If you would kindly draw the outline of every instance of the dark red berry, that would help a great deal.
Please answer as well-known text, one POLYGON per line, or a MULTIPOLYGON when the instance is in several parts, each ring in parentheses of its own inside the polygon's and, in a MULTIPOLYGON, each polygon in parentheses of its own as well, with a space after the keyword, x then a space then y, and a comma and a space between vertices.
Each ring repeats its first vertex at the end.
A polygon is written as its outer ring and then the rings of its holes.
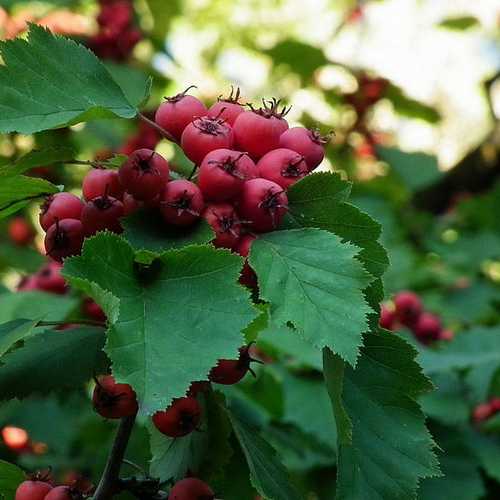
POLYGON ((81 218, 84 230, 86 236, 91 236, 100 231, 108 230, 115 233, 122 233, 122 228, 120 218, 124 216, 124 210, 122 202, 108 195, 103 195, 87 202, 84 207, 81 218))
POLYGON ((58 294, 63 294, 67 292, 67 284, 61 273, 62 265, 57 262, 49 262, 40 269, 35 275, 38 289, 48 292, 58 294))
POLYGON ((226 385, 232 385, 237 383, 250 371, 255 377, 255 374, 250 367, 250 363, 257 360, 252 359, 249 353, 249 346, 246 346, 239 349, 239 358, 235 360, 222 359, 218 361, 217 365, 209 372, 209 380, 215 383, 226 385))
POLYGON ((186 478, 176 483, 172 488, 168 496, 168 500, 214 500, 215 497, 214 493, 208 485, 202 481, 196 478, 186 478))
POLYGON ((214 231, 216 236, 212 242, 215 247, 222 248, 233 248, 238 241, 241 233, 241 222, 233 206, 227 203, 208 204, 203 215, 214 231))
POLYGON ((175 438, 184 436, 190 433, 196 429, 201 419, 201 408, 197 400, 193 397, 187 397, 176 399, 166 410, 157 412, 153 415, 152 419, 154 424, 159 431, 167 436, 175 438))
POLYGON ((382 305, 380 313, 380 318, 379 323, 381 327, 390 330, 394 330, 396 325, 396 314, 394 310, 390 309, 386 306, 382 305))
POLYGON ((258 178, 245 182, 240 196, 238 210, 241 216, 245 221, 249 221, 251 228, 258 232, 265 232, 275 230, 279 225, 288 208, 288 199, 283 189, 276 183, 263 178, 258 178))
POLYGON ((206 116, 196 118, 189 124, 187 125, 182 134, 181 141, 182 148, 187 157, 197 165, 201 164, 204 158, 208 153, 217 149, 231 149, 233 145, 233 132, 231 126, 219 117, 211 117, 206 116))
POLYGON ((82 186, 83 197, 88 201, 98 197, 107 194, 115 198, 121 199, 123 195, 123 188, 120 183, 118 171, 114 170, 99 168, 94 168, 88 172, 83 181, 82 186))
POLYGON ((104 312, 100 306, 96 302, 90 298, 86 298, 83 303, 82 309, 85 315, 94 320, 103 322, 106 321, 106 316, 104 312))
POLYGON ((45 496, 44 500, 79 500, 84 498, 81 492, 72 487, 66 485, 64 486, 58 486, 54 488, 45 496))
POLYGON ((414 325, 422 311, 422 304, 418 295, 410 291, 401 291, 394 298, 395 309, 398 320, 404 325, 411 328, 414 325))
POLYGON ((223 119, 232 126, 239 115, 245 111, 243 107, 239 102, 240 94, 240 90, 238 87, 235 91, 232 86, 230 95, 226 98, 219 97, 217 102, 210 107, 207 113, 208 116, 213 117, 219 117, 223 119))
POLYGON ((45 237, 45 249, 47 254, 53 259, 60 262, 66 257, 80 254, 84 238, 83 226, 80 220, 72 219, 63 219, 54 223, 48 230, 45 237))
POLYGON ((112 375, 105 375, 96 380, 96 385, 93 394, 93 404, 94 408, 99 414, 105 418, 114 419, 118 419, 123 417, 135 415, 138 410, 136 395, 131 386, 127 384, 117 383, 112 375))
POLYGON ((235 251, 241 256, 245 257, 245 262, 240 275, 239 282, 243 285, 253 290, 256 290, 258 281, 256 274, 249 264, 247 258, 250 252, 251 246, 256 237, 251 234, 247 234, 242 236, 235 247, 235 251))
POLYGON ((195 118, 203 116, 207 113, 207 109, 203 103, 198 99, 192 96, 186 94, 188 90, 193 87, 189 87, 183 92, 171 97, 166 98, 166 102, 162 103, 159 107, 156 113, 155 118, 156 123, 168 132, 180 143, 182 133, 187 125, 191 123, 195 118))
POLYGON ((122 185, 126 191, 138 200, 151 200, 160 194, 166 182, 168 181, 170 172, 168 162, 160 155, 149 149, 139 149, 130 155, 127 161, 121 167, 119 171, 119 178, 122 185))
POLYGON ((448 341, 449 341, 453 340, 454 336, 454 332, 452 330, 446 329, 442 329, 439 335, 439 340, 448 341))
POLYGON ((141 202, 135 199, 132 195, 128 193, 124 193, 122 202, 123 202, 124 211, 124 215, 126 216, 131 214, 140 209, 143 204, 143 202, 141 202))
POLYGON ((280 137, 288 128, 288 124, 284 118, 289 110, 283 107, 281 111, 278 110, 280 102, 274 99, 270 101, 263 101, 263 107, 259 109, 253 109, 240 114, 237 118, 234 124, 233 129, 237 149, 248 152, 251 157, 255 160, 259 159, 268 152, 280 147, 280 137))
POLYGON ((11 240, 14 244, 21 246, 25 246, 31 244, 33 241, 35 236, 35 232, 31 224, 27 222, 25 218, 21 217, 15 217, 9 222, 8 229, 8 233, 11 240))
POLYGON ((490 404, 488 403, 482 403, 484 404, 480 404, 474 409, 473 414, 473 419, 475 423, 479 423, 482 422, 492 416, 494 412, 490 404))
POLYGON ((418 318, 416 322, 413 327, 413 331, 415 335, 420 341, 424 343, 428 343, 439 339, 441 330, 441 323, 438 317, 433 314, 424 312, 418 318))
POLYGON ((192 382, 188 391, 187 394, 188 397, 192 397, 196 398, 199 393, 208 391, 210 387, 210 382, 206 381, 195 381, 197 382, 192 382))
POLYGON ((41 207, 40 224, 46 232, 55 222, 57 218, 59 220, 66 219, 80 219, 83 208, 83 202, 76 196, 70 193, 62 192, 53 195, 47 198, 41 207))
POLYGON ((283 189, 287 189, 296 182, 308 174, 309 170, 304 158, 296 152, 289 149, 279 148, 265 154, 258 162, 257 166, 259 173, 259 177, 270 180, 280 185, 283 189))
POLYGON ((160 203, 161 212, 166 222, 178 226, 187 226, 193 224, 201 215, 204 209, 204 202, 202 194, 198 186, 190 181, 180 179, 167 183, 161 196, 160 203))
POLYGON ((15 500, 44 500, 47 494, 52 490, 52 486, 48 483, 43 481, 33 481, 29 480, 21 483, 18 487, 16 491, 15 500))
POLYGON ((217 149, 207 154, 201 163, 198 175, 198 184, 202 192, 205 199, 216 201, 224 201, 232 199, 238 196, 245 180, 248 180, 257 177, 257 168, 255 164, 246 153, 239 152, 226 149, 217 149))
POLYGON ((314 170, 323 160, 325 154, 324 147, 330 140, 330 136, 321 136, 318 130, 311 130, 301 127, 294 127, 285 131, 280 137, 280 147, 292 150, 303 156, 308 166, 309 171, 314 170))

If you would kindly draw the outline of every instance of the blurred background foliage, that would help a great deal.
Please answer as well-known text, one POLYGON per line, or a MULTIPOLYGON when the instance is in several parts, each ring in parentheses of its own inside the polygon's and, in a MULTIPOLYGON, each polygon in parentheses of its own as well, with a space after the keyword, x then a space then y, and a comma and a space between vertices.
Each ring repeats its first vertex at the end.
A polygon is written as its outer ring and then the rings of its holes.
MULTIPOLYGON (((101 4, 91 0, 0 1, 0 36, 5 39, 23 35, 28 22, 36 22, 88 45, 104 58, 113 77, 123 85, 131 102, 139 102, 147 75, 154 76, 153 93, 144 110, 153 112, 163 98, 197 84, 196 94, 209 103, 231 88, 240 86, 244 101, 255 102, 262 96, 277 96, 293 106, 288 118, 291 125, 317 126, 323 133, 334 132, 322 170, 335 170, 354 182, 354 201, 382 224, 382 241, 392 261, 385 278, 386 298, 403 289, 418 291, 426 306, 459 338, 477 332, 478 353, 463 353, 462 363, 432 377, 439 390, 423 402, 437 441, 447 454, 443 464, 445 479, 425 481, 420 494, 422 499, 441 499, 440 490, 457 499, 499 498, 500 445, 495 441, 500 426, 479 429, 468 422, 476 404, 500 395, 500 355, 483 346, 484 328, 498 337, 495 345, 500 349, 500 77, 500 5, 497 0, 388 0, 357 2, 349 0, 134 0, 134 19, 121 40, 102 41, 101 4)), ((228 392, 251 409, 266 438, 276 447, 309 498, 332 499, 335 479, 335 437, 325 431, 330 428, 327 395, 320 381, 317 361, 299 346, 285 345, 265 338, 258 346, 266 356, 282 361, 261 367, 258 380, 250 380, 228 392)), ((105 458, 113 424, 98 419, 89 408, 87 387, 79 394, 36 397, 0 405, 0 424, 28 430, 31 448, 21 453, 3 443, 0 454, 29 468, 51 465, 61 474, 83 474, 95 481, 105 458)), ((172 161, 178 171, 190 168, 180 151, 143 125, 118 120, 93 122, 29 136, 12 134, 0 137, 0 164, 8 163, 35 148, 72 147, 80 159, 104 158, 112 152, 126 153, 140 146, 155 147, 172 161)), ((22 293, 13 294, 22 276, 32 273, 43 263, 36 203, 22 214, 34 232, 14 241, 12 219, 1 222, 0 247, 0 313, 6 322, 19 307, 36 317, 44 303, 22 293)), ((47 177, 77 193, 87 167, 42 165, 32 170, 31 175, 47 177)), ((128 455, 143 467, 150 457, 144 428, 138 427, 128 455)), ((225 485, 226 498, 253 498, 250 484, 235 492, 225 485)), ((233 477, 242 476, 241 451, 231 462, 233 477)), ((81 314, 72 297, 65 310, 68 320, 81 314)), ((437 350, 451 349, 456 340, 437 350)))

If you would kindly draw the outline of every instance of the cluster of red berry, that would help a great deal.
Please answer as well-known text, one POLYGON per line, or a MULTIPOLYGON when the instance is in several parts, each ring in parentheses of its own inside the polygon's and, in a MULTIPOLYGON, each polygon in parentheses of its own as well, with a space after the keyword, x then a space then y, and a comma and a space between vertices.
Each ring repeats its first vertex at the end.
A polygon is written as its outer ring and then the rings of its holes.
POLYGON ((96 20, 99 26, 99 32, 88 40, 88 44, 95 54, 101 58, 121 61, 127 59, 135 45, 141 40, 142 36, 141 31, 134 26, 134 12, 132 3, 128 0, 99 0, 101 9, 96 20))
POLYGON ((454 335, 451 330, 444 329, 439 318, 434 314, 424 311, 422 303, 418 295, 410 291, 402 291, 395 295, 393 302, 393 306, 386 304, 381 306, 380 326, 389 330, 397 330, 403 327, 407 327, 413 333, 417 340, 423 344, 428 345, 437 340, 452 340, 454 335))
POLYGON ((93 486, 86 483, 77 481, 72 485, 64 485, 54 486, 54 482, 49 472, 40 473, 40 472, 31 476, 19 485, 16 491, 15 500, 82 500, 90 497, 90 492, 93 486))
POLYGON ((494 397, 488 401, 480 404, 476 406, 473 412, 472 418, 475 423, 480 423, 490 418, 500 412, 500 398, 494 397))

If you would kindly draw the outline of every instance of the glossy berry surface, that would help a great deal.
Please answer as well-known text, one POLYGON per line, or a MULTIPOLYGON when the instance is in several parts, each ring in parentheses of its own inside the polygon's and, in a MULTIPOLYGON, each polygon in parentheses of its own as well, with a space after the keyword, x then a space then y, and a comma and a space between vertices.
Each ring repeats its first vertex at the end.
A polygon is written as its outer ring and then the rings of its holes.
POLYGON ((177 226, 187 226, 192 224, 198 220, 204 209, 204 200, 201 191, 197 185, 187 180, 180 179, 167 183, 161 196, 160 203, 160 209, 163 217, 166 222, 177 226))
POLYGON ((84 198, 88 201, 100 196, 107 194, 117 199, 121 199, 123 195, 123 188, 121 185, 119 178, 118 171, 114 170, 97 168, 94 168, 88 172, 83 181, 82 186, 82 191, 84 198))
POLYGON ((288 199, 282 187, 275 183, 266 179, 258 178, 245 182, 239 200, 238 210, 240 215, 244 220, 249 222, 250 227, 257 232, 266 232, 277 229, 281 221, 287 210, 288 204, 288 199))
POLYGON ((62 485, 63 486, 58 486, 54 488, 46 495, 44 500, 79 500, 84 498, 79 492, 72 488, 68 486, 62 485))
POLYGON ((47 494, 52 490, 52 486, 48 483, 43 481, 32 481, 28 480, 20 484, 16 491, 15 500, 44 500, 47 494))
POLYGON ((215 237, 212 242, 214 246, 225 248, 233 248, 238 241, 241 233, 241 222, 237 213, 232 205, 227 203, 208 204, 203 215, 206 220, 215 232, 215 237))
POLYGON ((187 157, 197 165, 201 164, 206 155, 210 152, 220 148, 231 149, 233 145, 233 132, 231 126, 222 119, 218 117, 205 117, 196 118, 184 129, 181 139, 181 145, 183 150, 187 157))
POLYGON ((8 229, 8 233, 11 240, 14 244, 21 246, 25 246, 31 244, 33 241, 35 236, 35 232, 32 226, 27 222, 25 218, 21 217, 15 217, 9 222, 8 229))
POLYGON ((220 97, 217 102, 212 105, 208 110, 207 115, 210 117, 219 117, 223 119, 232 126, 239 115, 245 111, 244 107, 239 103, 240 94, 240 90, 238 87, 235 91, 232 87, 230 95, 226 98, 220 97))
POLYGON ((245 181, 257 177, 257 168, 255 164, 246 153, 225 149, 217 149, 207 154, 201 163, 198 175, 198 184, 206 200, 217 201, 224 201, 233 199, 238 196, 245 181))
POLYGON ((44 242, 46 253, 53 259, 60 262, 66 257, 76 255, 80 253, 83 243, 84 235, 83 226, 80 220, 72 219, 63 219, 54 223, 47 231, 44 242))
POLYGON ((78 197, 70 193, 62 192, 48 197, 42 205, 40 217, 40 224, 44 230, 48 230, 57 220, 68 219, 80 219, 84 204, 78 197))
POLYGON ((139 149, 130 155, 127 161, 120 167, 119 173, 119 177, 122 187, 137 200, 151 200, 160 194, 165 184, 168 180, 170 171, 168 162, 160 155, 149 149, 139 149))
POLYGON ((156 113, 155 118, 156 123, 172 135, 178 143, 180 142, 182 134, 187 125, 191 123, 196 117, 200 117, 206 115, 207 109, 203 103, 195 97, 185 94, 191 87, 183 92, 174 96, 166 98, 166 101, 160 105, 156 113))
POLYGON ((258 171, 261 178, 267 179, 276 183, 286 190, 296 182, 307 175, 309 171, 308 167, 303 157, 294 151, 283 148, 278 148, 268 153, 261 158, 257 164, 258 171))
POLYGON ((301 127, 294 127, 285 131, 280 137, 280 146, 294 151, 304 157, 309 171, 314 170, 323 160, 325 153, 324 147, 329 142, 330 138, 329 136, 321 136, 317 130, 311 130, 301 127))
POLYGON ((197 400, 193 397, 187 397, 176 399, 166 410, 157 412, 153 415, 152 419, 154 424, 159 431, 167 436, 175 438, 184 436, 190 433, 196 429, 201 419, 201 408, 197 400))
POLYGON ((136 395, 131 386, 127 384, 117 383, 112 375, 107 375, 98 378, 94 390, 92 399, 94 408, 99 414, 105 418, 114 419, 118 419, 123 417, 135 415, 138 409, 136 395))
POLYGON ((100 231, 108 230, 115 233, 122 233, 122 228, 120 218, 124 216, 124 210, 122 202, 108 195, 104 195, 96 198, 86 203, 82 211, 81 220, 84 230, 85 236, 91 236, 100 231))
POLYGON ((215 496, 214 493, 208 485, 199 479, 195 478, 186 478, 174 484, 168 496, 168 500, 214 500, 215 496))
POLYGON ((246 375, 248 371, 251 371, 250 366, 252 359, 250 356, 248 347, 244 347, 239 350, 239 358, 235 360, 222 359, 218 361, 217 365, 210 371, 209 378, 212 382, 224 385, 232 385, 237 383, 246 375))

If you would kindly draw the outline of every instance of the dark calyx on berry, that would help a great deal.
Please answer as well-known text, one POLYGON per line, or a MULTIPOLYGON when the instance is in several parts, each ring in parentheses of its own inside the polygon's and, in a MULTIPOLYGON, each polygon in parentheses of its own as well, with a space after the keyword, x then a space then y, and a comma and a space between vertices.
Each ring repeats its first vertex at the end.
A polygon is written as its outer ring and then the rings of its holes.
POLYGON ((238 165, 238 161, 248 153, 242 152, 239 156, 235 157, 228 156, 223 160, 209 160, 208 163, 216 166, 228 174, 241 180, 246 180, 246 176, 240 172, 238 165))
POLYGON ((274 98, 272 98, 269 100, 262 99, 263 106, 257 109, 250 103, 246 105, 255 113, 266 118, 274 117, 279 119, 283 119, 291 110, 291 106, 288 107, 285 105, 282 106, 281 111, 279 109, 280 103, 281 105, 281 100, 274 98))
POLYGON ((219 116, 224 112, 225 108, 222 108, 220 113, 215 117, 196 117, 193 121, 193 126, 201 132, 205 134, 214 136, 223 135, 227 133, 228 127, 225 120, 219 116))
POLYGON ((174 103, 175 103, 183 99, 187 94, 190 90, 197 87, 196 85, 192 85, 188 87, 183 91, 173 96, 165 96, 164 98, 167 102, 174 103))

